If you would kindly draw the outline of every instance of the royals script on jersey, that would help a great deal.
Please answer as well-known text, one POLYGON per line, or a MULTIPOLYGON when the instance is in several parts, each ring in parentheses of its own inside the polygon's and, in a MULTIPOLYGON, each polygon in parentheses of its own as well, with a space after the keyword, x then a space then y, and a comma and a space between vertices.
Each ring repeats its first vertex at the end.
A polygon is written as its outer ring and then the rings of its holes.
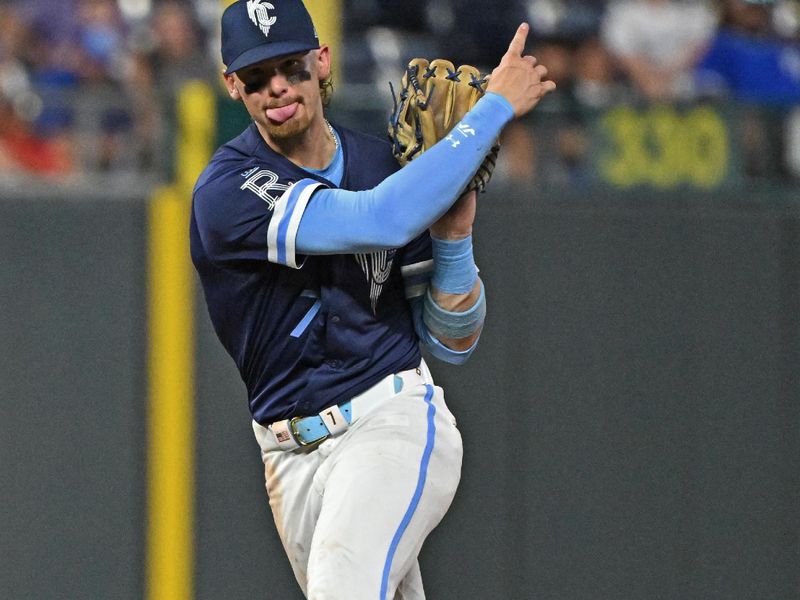
MULTIPOLYGON (((328 406, 346 401, 389 374, 418 366, 421 353, 407 298, 420 293, 419 281, 404 280, 400 269, 431 261, 430 242, 427 232, 403 248, 367 254, 303 256, 294 253, 294 239, 304 209, 317 186, 337 187, 332 183, 297 166, 268 147, 253 124, 239 136, 219 149, 200 177, 194 191, 190 230, 192 259, 199 274, 213 326, 224 347, 233 358, 246 385, 253 419, 264 425, 290 416, 315 414, 328 406)), ((387 142, 337 126, 344 156, 344 173, 340 188, 356 191, 372 188, 398 168, 387 142)))

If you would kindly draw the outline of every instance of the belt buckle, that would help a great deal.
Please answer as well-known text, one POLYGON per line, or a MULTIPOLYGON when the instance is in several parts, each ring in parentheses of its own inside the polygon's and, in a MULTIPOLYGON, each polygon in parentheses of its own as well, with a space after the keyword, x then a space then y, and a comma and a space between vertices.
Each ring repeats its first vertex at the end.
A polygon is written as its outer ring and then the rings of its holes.
POLYGON ((297 429, 296 424, 305 417, 296 416, 289 419, 289 429, 293 437, 300 447, 307 447, 323 441, 329 437, 327 434, 310 442, 306 441, 297 429))

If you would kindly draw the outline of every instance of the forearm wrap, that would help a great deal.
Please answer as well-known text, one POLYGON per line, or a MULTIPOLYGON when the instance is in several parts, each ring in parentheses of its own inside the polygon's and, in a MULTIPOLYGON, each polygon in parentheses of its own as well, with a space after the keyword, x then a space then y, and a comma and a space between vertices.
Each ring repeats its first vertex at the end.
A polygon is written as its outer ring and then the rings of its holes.
POLYGON ((439 306, 433 299, 429 288, 426 294, 423 306, 423 322, 430 333, 439 338, 450 339, 462 339, 468 337, 478 331, 484 322, 486 314, 486 302, 483 284, 481 283, 480 296, 474 305, 465 312, 454 312, 448 311, 439 306))
POLYGON ((432 276, 432 284, 438 291, 449 294, 467 294, 472 290, 478 277, 478 272, 473 259, 472 237, 469 236, 461 240, 440 240, 432 237, 432 252, 434 263, 434 270, 432 276))

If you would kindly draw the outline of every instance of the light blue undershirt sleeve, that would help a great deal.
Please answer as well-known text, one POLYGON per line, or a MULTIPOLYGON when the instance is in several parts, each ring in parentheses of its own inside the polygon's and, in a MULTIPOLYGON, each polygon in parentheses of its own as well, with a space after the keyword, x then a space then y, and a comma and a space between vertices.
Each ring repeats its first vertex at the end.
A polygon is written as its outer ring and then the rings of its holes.
POLYGON ((514 116, 511 104, 499 94, 487 93, 453 130, 449 136, 371 190, 356 192, 346 190, 318 188, 304 209, 295 240, 295 253, 308 255, 371 252, 402 247, 415 238, 447 211, 465 188, 504 127, 514 116))
POLYGON ((423 322, 423 309, 424 295, 410 299, 410 302, 415 331, 423 344, 430 354, 438 359, 451 364, 459 365, 465 363, 469 358, 477 346, 480 336, 480 334, 469 349, 462 351, 458 351, 448 348, 432 335, 423 322))

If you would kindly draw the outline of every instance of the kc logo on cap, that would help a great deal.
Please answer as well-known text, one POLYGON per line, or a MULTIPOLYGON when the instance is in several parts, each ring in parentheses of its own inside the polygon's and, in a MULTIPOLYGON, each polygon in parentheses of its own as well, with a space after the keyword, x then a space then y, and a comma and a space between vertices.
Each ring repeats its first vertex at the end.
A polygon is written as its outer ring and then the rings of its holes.
POLYGON ((236 0, 222 14, 221 43, 222 59, 228 74, 263 61, 282 56, 309 51, 321 47, 311 18, 302 0, 236 0))
POLYGON ((269 15, 268 10, 275 10, 274 4, 260 0, 248 0, 247 5, 247 10, 251 21, 268 37, 270 29, 277 21, 277 17, 269 15))

